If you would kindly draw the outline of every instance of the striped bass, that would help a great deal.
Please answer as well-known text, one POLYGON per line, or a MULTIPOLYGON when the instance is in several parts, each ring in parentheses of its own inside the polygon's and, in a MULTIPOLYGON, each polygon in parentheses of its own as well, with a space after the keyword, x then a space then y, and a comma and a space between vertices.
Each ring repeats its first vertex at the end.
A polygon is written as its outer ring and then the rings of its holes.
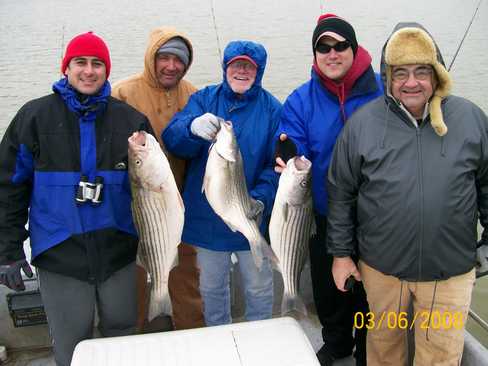
POLYGON ((312 163, 304 157, 294 157, 288 161, 286 167, 280 177, 278 188, 271 216, 269 229, 271 246, 278 259, 278 269, 282 274, 284 285, 284 290, 281 308, 282 314, 295 310, 307 315, 306 307, 298 292, 301 272, 308 256, 308 245, 309 239, 316 231, 312 200, 311 183, 311 169, 312 163))
POLYGON ((135 225, 139 235, 138 260, 150 275, 151 283, 148 316, 149 321, 163 313, 172 315, 172 308, 168 288, 168 279, 170 270, 177 264, 177 249, 180 242, 184 221, 184 206, 168 161, 159 144, 153 136, 143 131, 134 133, 129 139, 129 171, 132 195, 132 212, 135 225))
POLYGON ((276 257, 260 232, 257 222, 248 218, 248 214, 251 210, 252 200, 248 192, 244 172, 242 158, 233 129, 231 122, 221 121, 221 128, 217 134, 215 143, 210 148, 202 188, 210 205, 215 212, 226 224, 233 231, 242 233, 248 240, 255 264, 260 270, 264 257, 268 257, 272 262, 276 262, 276 257))

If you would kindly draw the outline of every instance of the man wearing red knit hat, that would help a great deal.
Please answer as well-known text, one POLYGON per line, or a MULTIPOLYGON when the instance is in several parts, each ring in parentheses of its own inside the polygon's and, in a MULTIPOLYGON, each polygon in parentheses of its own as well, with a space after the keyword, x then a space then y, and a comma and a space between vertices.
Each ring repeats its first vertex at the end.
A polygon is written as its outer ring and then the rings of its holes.
MULTIPOLYGON (((364 289, 359 281, 346 293, 336 288, 332 274, 333 257, 327 253, 327 191, 325 182, 334 145, 345 123, 355 110, 382 94, 382 86, 379 75, 375 74, 371 66, 371 58, 367 51, 358 44, 353 27, 345 20, 333 14, 324 14, 318 19, 312 38, 313 64, 311 74, 311 79, 292 92, 284 104, 280 127, 280 141, 293 141, 297 155, 303 155, 312 161, 312 187, 317 233, 309 241, 312 284, 314 299, 320 321, 323 327, 322 334, 325 345, 316 353, 321 365, 332 365, 334 360, 350 356, 355 345, 356 365, 366 365, 366 329, 357 329, 353 338, 353 321, 354 313, 359 312, 366 314, 368 309, 364 289)), ((277 160, 276 171, 281 172, 286 167, 283 154, 277 160)))
POLYGON ((75 36, 68 44, 61 68, 64 77, 53 85, 53 93, 29 102, 21 108, 8 127, 0 146, 0 283, 16 291, 25 290, 21 270, 29 277, 33 275, 23 250, 23 242, 30 237, 32 263, 38 270, 41 294, 53 341, 55 361, 58 366, 69 366, 76 343, 92 337, 96 306, 100 320, 98 327, 103 336, 127 335, 134 332, 136 319, 135 284, 135 262, 138 240, 132 219, 130 204, 131 199, 127 171, 128 138, 133 132, 142 128, 153 132, 146 117, 128 105, 110 96, 111 88, 108 78, 111 66, 109 51, 104 41, 91 32, 75 36), (24 228, 28 220, 29 229, 24 228))

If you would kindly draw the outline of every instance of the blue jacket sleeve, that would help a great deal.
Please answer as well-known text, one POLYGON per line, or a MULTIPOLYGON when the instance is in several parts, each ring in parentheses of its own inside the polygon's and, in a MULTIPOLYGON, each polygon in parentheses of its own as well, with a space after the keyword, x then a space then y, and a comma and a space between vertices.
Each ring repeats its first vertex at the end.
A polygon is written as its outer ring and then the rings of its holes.
POLYGON ((208 146, 208 142, 192 134, 190 128, 192 122, 196 118, 207 112, 204 102, 204 90, 200 90, 192 95, 184 109, 180 112, 174 115, 174 116, 168 125, 163 131, 161 135, 162 140, 167 150, 174 155, 184 159, 191 159, 201 154, 202 149, 208 146))
POLYGON ((299 156, 303 155, 310 159, 310 153, 308 147, 308 141, 306 124, 307 118, 304 103, 298 92, 294 91, 286 100, 281 115, 279 131, 279 134, 284 133, 294 142, 297 147, 297 152, 299 156))
POLYGON ((5 264, 25 258, 23 243, 28 236, 25 226, 28 216, 28 209, 31 195, 33 170, 33 159, 31 137, 23 117, 25 111, 21 109, 8 128, 0 144, 0 259, 0 264, 5 264), (25 139, 20 136, 24 134, 28 135, 25 139))
POLYGON ((274 163, 275 142, 274 138, 278 130, 279 123, 282 110, 281 103, 277 100, 273 99, 273 103, 271 109, 272 131, 269 131, 270 140, 266 149, 265 167, 259 176, 255 185, 249 194, 254 198, 260 200, 264 205, 264 216, 269 216, 271 213, 277 189, 279 176, 274 170, 275 161, 274 163))

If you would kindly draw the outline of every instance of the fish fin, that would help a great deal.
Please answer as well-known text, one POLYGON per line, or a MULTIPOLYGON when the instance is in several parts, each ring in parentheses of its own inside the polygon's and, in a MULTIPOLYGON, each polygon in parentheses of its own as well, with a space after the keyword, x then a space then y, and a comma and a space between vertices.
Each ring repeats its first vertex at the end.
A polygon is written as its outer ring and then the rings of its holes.
POLYGON ((258 269, 260 270, 262 266, 263 258, 268 258, 272 267, 276 268, 279 262, 277 257, 265 239, 261 235, 260 238, 256 244, 251 244, 250 246, 254 261, 258 269))
POLYGON ((263 257, 263 245, 259 242, 255 244, 250 243, 250 247, 254 262, 259 271, 262 267, 263 257))
POLYGON ((235 159, 233 150, 229 149, 225 149, 216 145, 216 151, 218 154, 220 156, 225 160, 229 162, 236 162, 236 157, 235 159))
POLYGON ((263 253, 264 257, 268 258, 270 261, 273 268, 278 267, 279 260, 278 258, 269 244, 263 238, 263 242, 262 245, 263 249, 263 253))
POLYGON ((237 232, 238 230, 233 224, 226 220, 222 218, 222 219, 227 226, 234 232, 237 232))
POLYGON ((281 307, 281 312, 282 316, 293 311, 296 311, 302 314, 306 317, 308 313, 307 309, 305 304, 300 296, 301 295, 291 296, 286 293, 283 294, 283 295, 281 307))
POLYGON ((289 207, 288 203, 285 203, 283 207, 283 214, 284 222, 287 222, 288 220, 288 211, 289 207))
POLYGON ((177 198, 181 208, 183 209, 183 213, 185 209, 183 198, 182 200, 181 194, 177 191, 176 190, 177 194, 177 198))
POLYGON ((205 193, 203 192, 207 189, 206 188, 209 184, 209 177, 205 173, 203 180, 201 191, 201 193, 205 193))
POLYGON ((315 218, 313 215, 311 219, 310 233, 310 237, 315 236, 317 233, 317 228, 315 220, 315 218))

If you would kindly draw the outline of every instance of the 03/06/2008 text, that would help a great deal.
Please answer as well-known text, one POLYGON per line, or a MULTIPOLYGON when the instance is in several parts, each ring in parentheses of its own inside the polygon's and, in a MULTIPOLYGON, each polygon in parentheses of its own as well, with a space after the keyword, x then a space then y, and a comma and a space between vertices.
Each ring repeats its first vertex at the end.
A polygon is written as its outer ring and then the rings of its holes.
POLYGON ((354 326, 356 329, 367 328, 368 330, 381 329, 382 325, 390 329, 413 329, 417 321, 421 329, 452 329, 450 328, 461 329, 464 327, 464 314, 460 311, 452 313, 453 312, 436 310, 431 312, 427 311, 415 312, 410 318, 408 312, 384 312, 376 314, 372 312, 365 313, 357 312, 354 315, 354 326))

